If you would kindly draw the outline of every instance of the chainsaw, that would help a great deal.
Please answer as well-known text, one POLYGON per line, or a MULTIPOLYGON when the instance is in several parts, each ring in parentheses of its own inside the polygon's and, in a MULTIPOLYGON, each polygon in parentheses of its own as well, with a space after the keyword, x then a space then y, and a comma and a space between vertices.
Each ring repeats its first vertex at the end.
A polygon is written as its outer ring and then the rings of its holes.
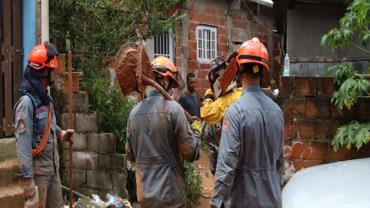
POLYGON ((231 85, 232 82, 235 81, 238 70, 237 60, 236 62, 237 52, 235 51, 228 56, 226 60, 224 60, 221 56, 216 58, 212 62, 212 66, 209 70, 208 77, 208 81, 210 82, 211 88, 214 93, 215 98, 217 98, 224 95, 236 86, 237 85, 231 85))

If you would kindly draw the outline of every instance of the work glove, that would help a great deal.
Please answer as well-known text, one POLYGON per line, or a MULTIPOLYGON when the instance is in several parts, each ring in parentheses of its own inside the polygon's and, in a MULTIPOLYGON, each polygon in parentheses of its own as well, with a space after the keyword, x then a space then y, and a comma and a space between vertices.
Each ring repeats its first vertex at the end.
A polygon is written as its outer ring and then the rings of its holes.
POLYGON ((73 140, 72 138, 75 132, 74 133, 74 129, 68 129, 66 130, 62 130, 62 135, 61 135, 63 143, 64 142, 69 142, 73 144, 73 140))
POLYGON ((196 133, 200 135, 202 132, 202 128, 201 123, 199 118, 195 117, 193 117, 193 122, 191 123, 191 127, 194 133, 196 133))
POLYGON ((39 187, 35 186, 34 180, 31 178, 24 178, 26 179, 22 179, 22 183, 23 193, 25 199, 25 203, 24 207, 27 208, 39 208, 39 195, 38 188, 39 187))
POLYGON ((211 88, 208 88, 205 93, 205 98, 203 99, 209 99, 214 100, 214 94, 211 88))

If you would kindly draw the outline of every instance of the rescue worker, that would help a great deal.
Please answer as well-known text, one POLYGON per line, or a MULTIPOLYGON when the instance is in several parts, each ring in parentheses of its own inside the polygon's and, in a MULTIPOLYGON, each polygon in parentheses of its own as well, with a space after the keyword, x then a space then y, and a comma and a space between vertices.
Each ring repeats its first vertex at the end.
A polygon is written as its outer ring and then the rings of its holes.
POLYGON ((216 99, 214 98, 214 94, 211 88, 210 88, 206 90, 204 99, 202 103, 202 107, 200 109, 201 119, 207 123, 209 125, 213 125, 218 123, 222 121, 225 112, 229 106, 230 105, 240 98, 243 90, 239 87, 235 87, 233 90, 228 93, 216 99))
POLYGON ((269 70, 268 60, 269 56, 266 47, 260 42, 258 38, 254 38, 243 43, 238 52, 237 59, 240 79, 244 90, 240 99, 230 106, 226 112, 223 122, 222 133, 215 177, 215 183, 213 195, 211 202, 212 207, 223 207, 243 208, 247 207, 270 208, 277 208, 282 206, 281 195, 281 182, 284 158, 283 153, 284 140, 283 133, 284 120, 282 111, 276 103, 261 90, 260 81, 264 70, 269 70))
MULTIPOLYGON (((187 121, 183 108, 175 101, 167 100, 157 91, 152 89, 147 98, 135 106, 130 113, 127 128, 127 143, 126 148, 128 159, 135 162, 136 174, 137 194, 138 200, 142 207, 159 208, 167 207, 176 208, 185 206, 186 196, 186 190, 183 164, 184 160, 191 161, 197 160, 199 156, 199 135, 193 133, 187 121)), ((158 57, 152 61, 152 68, 156 82, 162 86, 166 91, 178 87, 177 70, 172 61, 165 57, 158 57)))
POLYGON ((46 43, 35 46, 30 53, 27 66, 24 72, 22 81, 19 89, 21 96, 14 108, 14 129, 17 145, 17 152, 20 163, 22 180, 21 185, 24 191, 25 203, 25 208, 58 208, 63 207, 63 202, 61 184, 59 173, 59 167, 58 142, 67 141, 72 142, 71 137, 74 130, 63 131, 57 126, 55 114, 53 108, 53 104, 47 88, 53 82, 53 69, 58 66, 57 59, 57 51, 52 44, 45 42, 46 43))

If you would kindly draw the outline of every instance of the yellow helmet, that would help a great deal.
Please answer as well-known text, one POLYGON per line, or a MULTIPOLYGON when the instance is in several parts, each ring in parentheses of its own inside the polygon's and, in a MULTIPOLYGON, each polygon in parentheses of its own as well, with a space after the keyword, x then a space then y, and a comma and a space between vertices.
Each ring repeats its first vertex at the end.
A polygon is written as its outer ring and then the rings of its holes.
POLYGON ((172 61, 166 57, 162 56, 159 56, 152 61, 152 66, 153 72, 157 73, 165 77, 169 77, 173 80, 174 84, 174 86, 172 87, 176 88, 180 85, 179 84, 177 73, 178 73, 176 67, 172 61))

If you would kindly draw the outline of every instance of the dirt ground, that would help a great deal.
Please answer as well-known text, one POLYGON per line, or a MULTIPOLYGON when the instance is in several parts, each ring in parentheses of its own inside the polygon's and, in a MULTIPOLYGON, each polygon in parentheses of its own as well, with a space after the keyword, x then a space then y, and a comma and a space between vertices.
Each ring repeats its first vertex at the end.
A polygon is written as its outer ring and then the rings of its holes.
POLYGON ((200 154, 200 158, 199 160, 195 162, 198 169, 200 173, 201 179, 202 177, 201 192, 202 192, 201 196, 196 207, 199 208, 208 208, 210 207, 209 202, 212 195, 212 193, 214 182, 214 177, 211 172, 209 167, 210 167, 209 153, 207 151, 201 150, 200 154))

